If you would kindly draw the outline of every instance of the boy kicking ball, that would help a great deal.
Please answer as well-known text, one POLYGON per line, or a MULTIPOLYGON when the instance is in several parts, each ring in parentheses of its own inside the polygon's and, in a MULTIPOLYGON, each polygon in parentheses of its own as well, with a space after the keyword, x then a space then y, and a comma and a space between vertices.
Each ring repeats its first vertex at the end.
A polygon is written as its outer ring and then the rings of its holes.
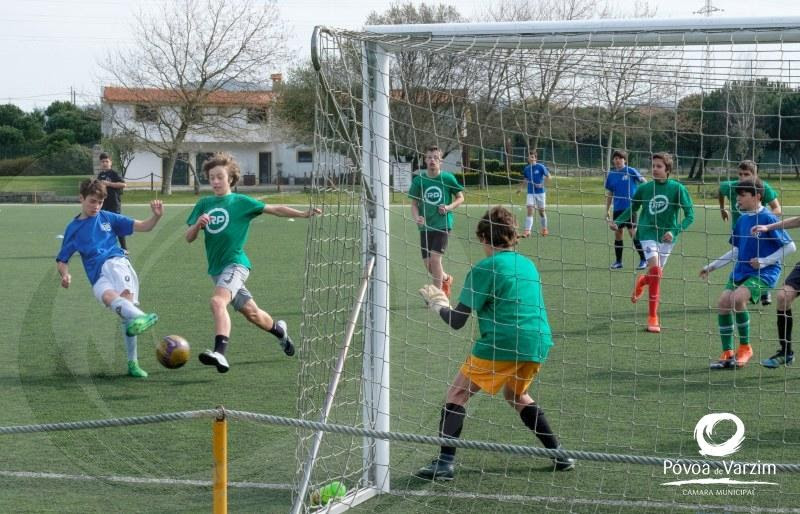
POLYGON ((225 354, 230 339, 231 320, 226 307, 230 304, 250 322, 276 337, 285 355, 290 357, 294 355, 295 349, 287 331, 287 326, 284 320, 274 321, 272 317, 257 305, 245 284, 250 274, 251 263, 244 251, 251 221, 262 213, 282 217, 296 217, 307 218, 320 213, 319 209, 300 211, 284 205, 269 206, 248 196, 232 192, 231 189, 240 179, 240 168, 232 156, 226 153, 216 153, 203 164, 203 171, 207 176, 215 195, 199 199, 187 220, 188 228, 185 238, 191 244, 203 230, 209 274, 215 287, 210 303, 215 329, 214 349, 202 352, 198 357, 202 364, 216 367, 219 373, 226 373, 230 367, 225 354))
POLYGON ((756 304, 776 283, 781 273, 782 260, 784 256, 795 251, 795 244, 783 229, 762 230, 752 231, 755 227, 777 223, 779 219, 761 205, 765 188, 759 179, 739 181, 735 188, 738 208, 742 215, 736 222, 730 240, 732 249, 700 270, 700 277, 706 279, 711 272, 731 262, 735 263, 727 284, 719 299, 718 323, 722 346, 722 353, 718 361, 711 363, 710 369, 728 369, 744 367, 754 354, 750 342, 750 317, 747 308, 748 303, 756 304), (740 342, 735 354, 733 350, 735 320, 740 342))
POLYGON ((75 251, 81 255, 82 262, 96 299, 119 315, 123 322, 124 338, 127 355, 128 375, 138 378, 146 378, 148 373, 139 367, 137 352, 137 336, 154 325, 158 319, 157 314, 146 314, 138 308, 139 284, 137 275, 124 251, 117 243, 118 238, 130 235, 134 232, 147 232, 154 228, 163 214, 162 201, 154 200, 150 204, 153 215, 144 222, 101 209, 107 194, 105 186, 100 180, 84 180, 80 185, 79 196, 82 212, 70 222, 65 231, 61 249, 56 259, 62 287, 68 288, 71 283, 68 262, 75 251))

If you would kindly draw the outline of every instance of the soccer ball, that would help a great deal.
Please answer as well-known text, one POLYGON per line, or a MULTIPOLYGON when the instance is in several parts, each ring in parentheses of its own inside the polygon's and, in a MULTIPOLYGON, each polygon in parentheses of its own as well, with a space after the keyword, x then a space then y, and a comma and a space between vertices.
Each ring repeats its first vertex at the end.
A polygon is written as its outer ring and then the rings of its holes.
POLYGON ((190 345, 183 337, 176 335, 167 335, 156 345, 156 352, 157 360, 165 367, 171 369, 180 368, 188 361, 190 354, 190 345))

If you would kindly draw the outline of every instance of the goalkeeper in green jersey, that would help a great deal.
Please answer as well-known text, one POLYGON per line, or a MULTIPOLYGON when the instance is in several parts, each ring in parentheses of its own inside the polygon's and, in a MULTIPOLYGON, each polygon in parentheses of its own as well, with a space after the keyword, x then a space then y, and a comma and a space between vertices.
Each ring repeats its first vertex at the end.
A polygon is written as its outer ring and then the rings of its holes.
POLYGON ((663 273, 663 269, 680 233, 686 230, 694 220, 693 203, 688 191, 680 182, 669 178, 673 165, 672 155, 666 153, 657 153, 652 156, 652 172, 653 180, 639 187, 632 198, 631 206, 610 224, 611 230, 617 230, 619 225, 630 221, 634 224, 637 237, 641 243, 647 260, 647 271, 643 274, 637 275, 631 300, 634 304, 642 297, 646 286, 649 291, 649 302, 647 331, 657 333, 661 331, 658 313, 660 298, 660 283, 663 273), (682 210, 683 218, 679 223, 679 216, 682 210), (638 218, 638 212, 641 208, 641 219, 638 218))
MULTIPOLYGON (((441 414, 439 433, 441 438, 456 439, 461 435, 468 400, 481 389, 493 395, 502 389, 505 400, 516 410, 524 424, 533 432, 546 448, 555 449, 561 447, 542 410, 528 393, 528 389, 546 359, 553 342, 543 298, 540 276, 533 262, 513 249, 517 241, 515 217, 505 208, 498 206, 489 210, 478 223, 476 233, 486 256, 473 267, 467 276, 456 307, 451 309, 448 297, 435 285, 426 285, 420 292, 430 309, 452 328, 459 329, 465 325, 472 311, 476 312, 480 335, 450 386, 441 414)), ((451 480, 454 475, 455 446, 442 446, 438 457, 417 472, 416 477, 432 480, 451 480)), ((572 469, 575 464, 572 458, 554 457, 552 469, 562 471, 572 469)))

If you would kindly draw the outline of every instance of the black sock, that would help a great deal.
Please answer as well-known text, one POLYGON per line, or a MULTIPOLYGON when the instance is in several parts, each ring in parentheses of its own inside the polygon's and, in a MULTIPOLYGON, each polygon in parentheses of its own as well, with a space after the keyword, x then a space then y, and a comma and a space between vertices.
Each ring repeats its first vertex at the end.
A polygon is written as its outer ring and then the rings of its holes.
MULTIPOLYGON (((445 438, 452 438, 456 439, 460 437, 466 412, 464 406, 452 403, 448 403, 442 408, 439 429, 439 436, 445 438)), ((456 451, 456 447, 442 446, 440 452, 440 458, 444 457, 444 460, 453 460, 456 451)))
POLYGON ((226 350, 229 339, 227 336, 221 335, 215 335, 215 342, 214 351, 224 355, 226 350))
POLYGON ((123 250, 127 250, 126 238, 123 236, 118 236, 118 238, 120 246, 123 250))
POLYGON ((622 258, 624 246, 622 240, 615 240, 614 243, 614 247, 616 259, 616 262, 622 262, 622 258))
POLYGON ((777 311, 777 321, 779 342, 784 353, 787 354, 792 353, 791 344, 791 334, 793 323, 792 311, 789 309, 785 311, 777 311))
POLYGON ((281 339, 285 337, 285 333, 283 329, 279 326, 277 322, 274 322, 272 327, 269 331, 270 333, 274 335, 279 339, 281 339))
POLYGON ((645 257, 641 243, 638 239, 634 239, 633 241, 635 248, 639 255, 640 259, 641 260, 645 260, 645 257))
POLYGON ((551 449, 557 448, 559 444, 558 440, 551 430, 542 410, 535 404, 530 404, 523 409, 519 414, 523 422, 529 429, 533 431, 538 438, 546 448, 551 449))

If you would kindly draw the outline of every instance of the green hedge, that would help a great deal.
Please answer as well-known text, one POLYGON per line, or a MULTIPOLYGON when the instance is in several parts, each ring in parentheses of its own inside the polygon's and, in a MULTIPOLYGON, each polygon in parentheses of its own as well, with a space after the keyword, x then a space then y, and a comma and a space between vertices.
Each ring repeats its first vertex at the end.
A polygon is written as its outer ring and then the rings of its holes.
MULTIPOLYGON (((503 171, 496 173, 488 173, 487 171, 486 177, 488 185, 509 185, 516 187, 524 179, 520 173, 512 173, 508 175, 503 171)), ((457 179, 466 186, 477 186, 480 182, 480 173, 476 172, 468 172, 461 174, 456 174, 457 179)))
MULTIPOLYGON (((489 173, 501 173, 505 174, 506 170, 504 162, 496 159, 486 159, 484 162, 485 170, 489 173)), ((511 163, 510 167, 512 174, 514 173, 521 174, 524 167, 527 163, 511 163)), ((470 167, 471 171, 477 172, 481 170, 480 161, 477 159, 470 159, 470 167)))
POLYGON ((16 176, 29 174, 36 160, 33 156, 22 157, 0 160, 0 176, 16 176))

